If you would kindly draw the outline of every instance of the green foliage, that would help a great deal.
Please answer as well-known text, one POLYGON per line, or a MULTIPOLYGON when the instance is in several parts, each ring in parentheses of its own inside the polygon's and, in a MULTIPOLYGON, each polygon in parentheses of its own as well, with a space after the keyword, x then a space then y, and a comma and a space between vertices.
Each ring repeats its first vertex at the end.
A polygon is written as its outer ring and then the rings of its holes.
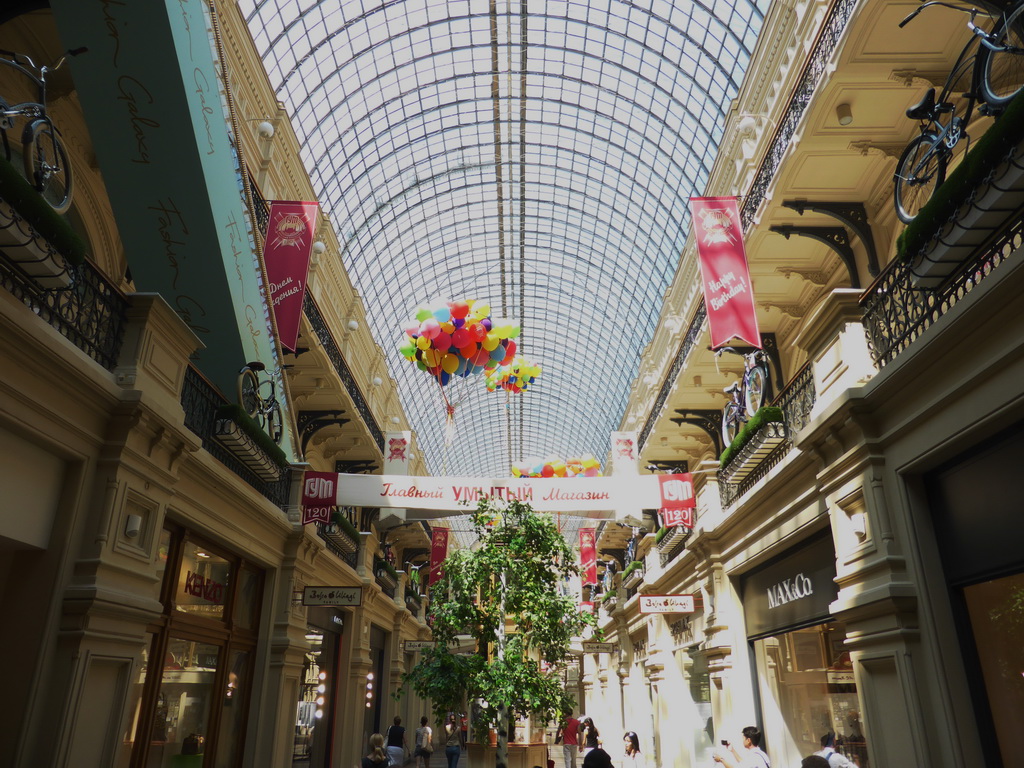
POLYGON ((403 681, 419 695, 432 701, 437 714, 463 709, 468 701, 484 702, 474 724, 478 735, 500 725, 501 713, 518 717, 530 715, 545 720, 555 719, 573 702, 564 689, 557 669, 568 659, 571 640, 581 635, 586 627, 596 627, 596 617, 581 610, 576 597, 560 593, 565 579, 580 572, 574 554, 550 516, 534 513, 530 506, 513 500, 505 506, 494 500, 481 500, 471 518, 480 543, 473 548, 454 551, 444 560, 444 576, 432 586, 430 618, 437 647, 428 651, 403 681), (468 656, 453 655, 449 648, 460 634, 474 637, 478 653, 468 656), (541 669, 540 659, 548 664, 548 672, 541 669))
MULTIPOLYGON (((634 560, 624 569, 621 575, 622 580, 626 578, 634 572, 643 568, 644 564, 642 560, 634 560)), ((656 536, 656 542, 658 540, 656 536)))
POLYGON ((356 527, 347 518, 336 509, 332 512, 331 521, 341 529, 345 533, 351 537, 355 542, 359 542, 359 533, 356 527))
POLYGON ((374 565, 376 570, 382 570, 389 574, 394 579, 397 581, 398 577, 398 573, 394 566, 393 566, 385 560, 381 558, 376 558, 374 565))
POLYGON ((668 534, 669 528, 664 526, 656 532, 655 537, 655 544, 660 543, 663 538, 668 534))
POLYGON ((992 169, 1003 160, 1012 147, 1020 143, 1024 136, 1024 98, 1019 94, 1009 105, 1005 111, 973 146, 957 167, 947 178, 897 240, 898 257, 902 259, 915 257, 926 244, 938 228, 952 216, 967 197, 985 178, 992 169))
POLYGON ((80 265, 85 260, 87 249, 85 243, 73 229, 65 218, 55 212, 43 198, 32 187, 12 164, 0 157, 0 196, 15 210, 56 250, 60 253, 73 265, 80 265))
POLYGON ((784 415, 781 408, 772 406, 763 406, 748 421, 736 436, 731 445, 726 447, 720 458, 720 467, 725 468, 733 458, 767 422, 784 422, 784 415))

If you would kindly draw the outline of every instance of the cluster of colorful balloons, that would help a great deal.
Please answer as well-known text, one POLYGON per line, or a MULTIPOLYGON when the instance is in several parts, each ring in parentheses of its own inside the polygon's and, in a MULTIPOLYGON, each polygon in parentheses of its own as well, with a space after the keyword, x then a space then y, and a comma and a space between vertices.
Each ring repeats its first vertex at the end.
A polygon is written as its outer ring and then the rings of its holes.
POLYGON ((533 363, 521 355, 516 355, 509 365, 503 364, 488 372, 485 379, 487 390, 491 392, 502 389, 512 393, 525 392, 534 381, 541 374, 541 366, 533 363))
POLYGON ((519 323, 491 318, 489 304, 471 300, 444 301, 417 307, 415 317, 402 325, 405 335, 399 345, 399 350, 404 357, 437 379, 443 387, 454 377, 466 377, 510 364, 515 358, 516 344, 514 340, 520 333, 519 323))
POLYGON ((511 469, 514 477, 544 478, 555 477, 596 477, 603 476, 599 461, 593 456, 585 453, 584 456, 565 459, 553 456, 542 459, 530 459, 524 462, 513 463, 511 469))

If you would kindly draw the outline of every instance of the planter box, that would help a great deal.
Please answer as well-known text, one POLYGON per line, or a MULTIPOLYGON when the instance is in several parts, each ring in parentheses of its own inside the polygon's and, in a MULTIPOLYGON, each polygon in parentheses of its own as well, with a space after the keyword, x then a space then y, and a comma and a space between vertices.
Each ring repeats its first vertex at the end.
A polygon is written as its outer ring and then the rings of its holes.
POLYGON ((961 271, 961 267, 974 256, 978 247, 988 241, 994 232, 1005 227, 1008 220, 1024 203, 1024 145, 1018 145, 1010 156, 997 165, 985 180, 972 193, 940 231, 911 261, 912 282, 915 287, 926 289, 937 289, 948 279, 961 271))
POLYGON ((5 201, 0 198, 0 250, 17 269, 41 287, 48 289, 59 289, 66 288, 72 283, 72 276, 67 261, 5 201))
POLYGON ((627 575, 622 577, 621 582, 622 589, 631 589, 639 585, 643 581, 645 573, 645 567, 641 567, 634 570, 627 575))
POLYGON ((264 481, 275 482, 281 478, 282 468, 255 443, 239 426, 236 422, 228 419, 218 419, 215 423, 214 438, 264 481))
POLYGON ((609 613, 613 612, 618 602, 617 596, 612 596, 607 599, 602 600, 602 608, 609 613))
POLYGON ((663 562, 673 557, 683 550, 685 544, 689 537, 691 529, 681 526, 676 526, 670 529, 657 545, 658 550, 663 562))
POLYGON ((726 467, 721 470, 721 477, 728 483, 738 483, 744 479, 786 439, 786 428, 782 422, 771 421, 765 423, 751 438, 743 448, 737 453, 726 467))
POLYGON ((347 554, 351 554, 357 551, 358 545, 356 541, 351 538, 351 536, 335 523, 331 523, 324 526, 322 530, 323 535, 335 545, 338 549, 347 554))

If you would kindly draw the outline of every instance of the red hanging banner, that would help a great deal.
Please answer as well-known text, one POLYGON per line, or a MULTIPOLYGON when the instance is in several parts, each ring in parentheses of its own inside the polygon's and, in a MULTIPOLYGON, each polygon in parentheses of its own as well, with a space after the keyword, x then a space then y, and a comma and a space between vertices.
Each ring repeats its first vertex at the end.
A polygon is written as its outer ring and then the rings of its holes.
POLYGON ((442 565, 447 555, 448 540, 449 532, 447 528, 436 527, 431 530, 431 548, 430 571, 428 581, 428 586, 432 585, 442 577, 444 573, 442 565))
POLYGON ((762 348, 755 309, 752 286, 745 253, 740 216, 736 197, 710 197, 706 198, 690 198, 693 225, 703 281, 703 290, 711 338, 711 347, 716 349, 737 338, 757 348, 762 348))
POLYGON ((594 529, 582 529, 579 531, 580 545, 580 558, 582 573, 582 585, 598 584, 597 573, 595 538, 594 529))
POLYGON ((671 475, 659 475, 661 498, 661 505, 659 509, 663 525, 667 527, 681 526, 692 529, 694 522, 694 513, 696 502, 692 481, 692 475, 688 473, 682 473, 671 475))
POLYGON ((317 218, 318 202, 271 201, 264 256, 269 285, 268 293, 275 315, 281 345, 293 352, 296 348, 311 251, 317 218))
POLYGON ((330 522, 332 510, 336 503, 337 493, 337 485, 339 477, 337 473, 307 471, 304 475, 302 505, 302 525, 317 522, 330 522))

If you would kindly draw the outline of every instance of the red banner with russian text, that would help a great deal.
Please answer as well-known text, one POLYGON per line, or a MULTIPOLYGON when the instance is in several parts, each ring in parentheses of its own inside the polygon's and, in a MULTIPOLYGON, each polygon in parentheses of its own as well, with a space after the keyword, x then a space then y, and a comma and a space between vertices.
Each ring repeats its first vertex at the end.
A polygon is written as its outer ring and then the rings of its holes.
POLYGON ((308 471, 304 473, 302 504, 302 525, 316 522, 330 522, 332 510, 336 503, 338 477, 337 473, 308 471))
POLYGON ((432 585, 444 575, 443 567, 443 563, 447 555, 448 541, 449 532, 447 528, 436 527, 432 529, 431 536, 431 544, 430 571, 428 581, 428 585, 432 585))
POLYGON ((598 584, 596 558, 595 535, 593 529, 581 529, 579 532, 580 546, 580 559, 582 574, 582 585, 598 584))
POLYGON ((264 254, 264 259, 269 283, 268 290, 269 299, 273 308, 280 342, 282 346, 292 351, 296 348, 312 245, 317 220, 318 202, 271 201, 264 254))
POLYGON ((745 252, 741 222, 737 201, 735 197, 709 197, 705 198, 690 198, 693 226, 702 276, 703 290, 711 338, 711 347, 716 349, 737 338, 761 349, 761 344, 751 281, 745 252))
POLYGON ((659 509, 663 526, 668 527, 681 526, 692 529, 694 522, 694 512, 696 505, 691 473, 680 473, 671 475, 659 475, 661 498, 661 505, 659 509))

